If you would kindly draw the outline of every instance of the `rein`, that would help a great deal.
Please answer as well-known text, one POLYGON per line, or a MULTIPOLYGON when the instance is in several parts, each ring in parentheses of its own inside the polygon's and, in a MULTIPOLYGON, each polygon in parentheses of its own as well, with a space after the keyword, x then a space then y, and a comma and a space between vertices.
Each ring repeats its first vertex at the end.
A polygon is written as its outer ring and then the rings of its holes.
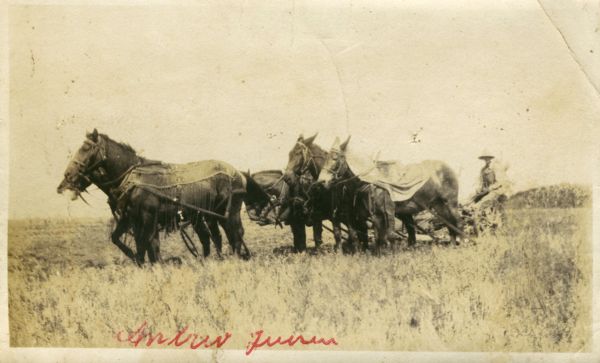
POLYGON ((140 162, 137 163, 131 166, 115 179, 102 183, 97 183, 98 186, 102 186, 104 187, 109 186, 112 184, 120 184, 122 179, 133 170, 138 167, 144 165, 140 162))

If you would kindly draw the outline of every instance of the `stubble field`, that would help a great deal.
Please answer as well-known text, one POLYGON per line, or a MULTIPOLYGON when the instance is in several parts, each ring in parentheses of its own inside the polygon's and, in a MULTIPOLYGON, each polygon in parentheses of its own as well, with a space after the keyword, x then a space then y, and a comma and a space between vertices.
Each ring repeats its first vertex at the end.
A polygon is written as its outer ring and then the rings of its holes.
POLYGON ((296 334, 336 338, 339 346, 313 349, 431 351, 586 351, 591 343, 592 255, 590 209, 508 210, 506 225, 497 233, 457 247, 419 242, 417 247, 375 257, 366 254, 344 255, 331 253, 332 237, 326 234, 324 251, 297 255, 273 253, 283 246, 292 245, 289 229, 260 227, 245 220, 246 241, 254 257, 249 261, 242 261, 226 253, 224 261, 213 258, 193 260, 176 233, 162 240, 163 257, 181 256, 183 263, 136 267, 109 241, 110 222, 102 220, 17 220, 9 222, 8 257, 10 342, 12 346, 111 347, 131 347, 116 339, 117 332, 134 330, 146 321, 150 331, 172 335, 186 325, 190 332, 212 336, 233 333, 227 348, 244 348, 250 339, 250 333, 261 329, 273 336, 296 334))

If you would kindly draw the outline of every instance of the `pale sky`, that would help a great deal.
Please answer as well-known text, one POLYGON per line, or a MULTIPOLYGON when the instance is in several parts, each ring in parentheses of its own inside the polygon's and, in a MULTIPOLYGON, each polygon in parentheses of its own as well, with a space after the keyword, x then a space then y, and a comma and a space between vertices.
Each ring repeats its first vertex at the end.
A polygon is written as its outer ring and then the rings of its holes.
POLYGON ((336 136, 352 135, 353 150, 364 150, 365 155, 381 149, 382 159, 396 159, 406 163, 429 159, 443 159, 459 174, 461 197, 472 193, 482 162, 476 158, 486 148, 510 165, 509 174, 518 189, 561 182, 592 183, 595 125, 600 114, 599 98, 570 53, 561 36, 535 1, 447 3, 443 9, 417 0, 398 3, 338 2, 323 6, 321 1, 260 2, 251 6, 246 2, 216 2, 210 5, 189 7, 147 6, 13 7, 10 14, 10 137, 9 214, 11 218, 55 216, 110 216, 105 196, 96 189, 88 199, 92 207, 55 193, 71 154, 94 127, 118 141, 126 141, 144 156, 169 162, 185 162, 212 158, 225 160, 241 170, 284 169, 288 153, 300 133, 307 135, 320 131, 316 143, 328 149, 336 136), (410 143, 414 132, 420 143, 410 143))

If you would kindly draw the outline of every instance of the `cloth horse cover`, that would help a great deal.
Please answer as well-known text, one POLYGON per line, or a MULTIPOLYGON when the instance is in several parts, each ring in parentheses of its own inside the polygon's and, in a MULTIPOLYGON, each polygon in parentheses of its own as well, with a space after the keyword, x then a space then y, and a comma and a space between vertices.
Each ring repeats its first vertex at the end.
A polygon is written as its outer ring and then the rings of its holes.
POLYGON ((172 202, 182 202, 206 209, 213 210, 220 187, 215 181, 220 177, 224 177, 229 188, 229 195, 233 192, 232 185, 245 185, 245 180, 241 174, 229 164, 214 160, 201 161, 182 164, 172 164, 157 162, 136 167, 127 175, 119 187, 122 196, 127 195, 129 191, 138 186, 143 186, 155 190, 161 194, 169 197, 172 202))
POLYGON ((419 163, 403 165, 400 161, 380 161, 376 158, 366 158, 351 152, 346 152, 346 160, 352 172, 364 181, 385 189, 389 192, 391 197, 394 202, 401 202, 409 199, 431 178, 435 176, 435 172, 441 163, 440 161, 427 160, 419 163))

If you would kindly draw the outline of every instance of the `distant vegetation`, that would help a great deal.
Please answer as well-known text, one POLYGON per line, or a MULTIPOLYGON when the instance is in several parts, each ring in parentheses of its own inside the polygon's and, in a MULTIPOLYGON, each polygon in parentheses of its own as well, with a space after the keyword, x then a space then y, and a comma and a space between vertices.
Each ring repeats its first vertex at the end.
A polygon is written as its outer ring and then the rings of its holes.
POLYGON ((516 193, 510 197, 507 204, 508 208, 577 208, 591 205, 591 201, 592 191, 590 186, 569 184, 563 183, 564 184, 553 185, 530 189, 516 193))

